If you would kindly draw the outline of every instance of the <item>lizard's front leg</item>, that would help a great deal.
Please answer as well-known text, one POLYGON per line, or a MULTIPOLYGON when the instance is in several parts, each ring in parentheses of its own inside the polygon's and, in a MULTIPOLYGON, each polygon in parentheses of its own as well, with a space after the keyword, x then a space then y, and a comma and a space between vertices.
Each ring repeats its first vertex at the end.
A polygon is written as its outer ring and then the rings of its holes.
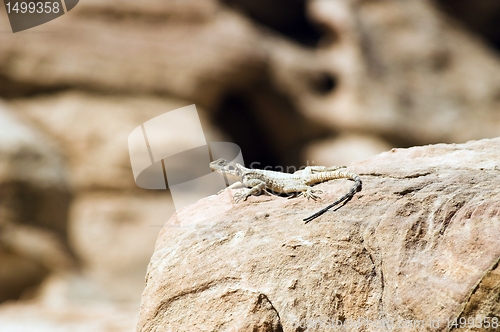
POLYGON ((243 183, 248 187, 252 187, 249 189, 243 189, 234 195, 234 199, 236 203, 240 202, 242 200, 246 200, 248 196, 258 194, 266 188, 266 182, 259 179, 253 179, 249 180, 244 180, 243 183))

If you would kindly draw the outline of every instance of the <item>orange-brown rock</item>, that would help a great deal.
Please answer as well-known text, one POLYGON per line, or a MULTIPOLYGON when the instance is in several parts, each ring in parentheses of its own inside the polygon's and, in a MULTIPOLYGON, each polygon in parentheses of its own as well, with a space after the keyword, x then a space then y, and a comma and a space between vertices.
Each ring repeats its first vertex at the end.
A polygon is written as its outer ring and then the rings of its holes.
POLYGON ((499 160, 500 138, 455 145, 440 144, 406 149, 395 149, 349 166, 363 178, 363 190, 338 210, 328 212, 305 226, 302 220, 343 193, 350 184, 346 181, 332 181, 316 186, 326 192, 318 202, 272 196, 250 197, 245 203, 233 204, 229 191, 209 197, 176 213, 161 231, 149 266, 138 325, 138 331, 295 331, 301 325, 309 331, 325 331, 334 323, 341 331, 400 331, 399 324, 406 324, 405 331, 444 331, 448 321, 461 318, 491 319, 500 315, 498 300, 500 284, 498 263, 500 258, 500 177, 499 160))

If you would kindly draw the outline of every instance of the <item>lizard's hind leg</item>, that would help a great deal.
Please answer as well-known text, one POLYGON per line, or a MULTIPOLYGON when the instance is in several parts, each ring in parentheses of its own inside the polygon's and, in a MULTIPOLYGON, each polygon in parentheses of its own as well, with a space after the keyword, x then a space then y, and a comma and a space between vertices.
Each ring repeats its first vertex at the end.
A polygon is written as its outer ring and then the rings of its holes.
POLYGON ((318 189, 312 189, 311 187, 307 187, 307 189, 306 190, 299 193, 298 196, 303 196, 308 199, 312 199, 314 200, 321 199, 320 194, 323 194, 323 191, 318 189))

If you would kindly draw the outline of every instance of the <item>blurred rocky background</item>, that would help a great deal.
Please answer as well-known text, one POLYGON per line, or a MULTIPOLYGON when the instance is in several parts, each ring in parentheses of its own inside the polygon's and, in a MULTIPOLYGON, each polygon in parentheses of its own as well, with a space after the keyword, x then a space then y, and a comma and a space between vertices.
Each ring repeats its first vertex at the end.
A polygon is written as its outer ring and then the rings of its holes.
POLYGON ((175 212, 168 192, 139 189, 133 179, 127 147, 127 135, 141 123, 170 110, 196 103, 208 141, 231 141, 241 146, 247 164, 257 160, 263 166, 294 165, 345 165, 389 149, 441 142, 456 142, 500 136, 500 2, 493 0, 414 0, 151 0, 146 2, 85 0, 69 13, 42 26, 12 34, 4 8, 0 10, 0 331, 134 331, 145 273, 160 227, 175 212))

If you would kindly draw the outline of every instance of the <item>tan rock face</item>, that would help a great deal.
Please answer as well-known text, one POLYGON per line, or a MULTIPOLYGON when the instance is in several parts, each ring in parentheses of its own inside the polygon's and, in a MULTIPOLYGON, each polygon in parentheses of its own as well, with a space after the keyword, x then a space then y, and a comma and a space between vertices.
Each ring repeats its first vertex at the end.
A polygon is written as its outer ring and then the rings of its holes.
POLYGON ((351 184, 346 181, 333 181, 317 185, 325 192, 322 200, 315 202, 271 196, 250 197, 245 203, 233 204, 228 190, 217 196, 211 196, 177 213, 161 231, 148 271, 146 287, 143 294, 138 331, 174 330, 179 331, 266 331, 325 331, 334 324, 340 331, 396 331, 404 323, 407 331, 446 331, 448 321, 462 317, 478 319, 500 315, 498 301, 500 280, 497 273, 500 256, 499 160, 500 138, 457 145, 439 145, 393 150, 352 165, 349 169, 361 175, 364 189, 337 211, 330 211, 305 226, 302 220, 342 194, 351 184))

